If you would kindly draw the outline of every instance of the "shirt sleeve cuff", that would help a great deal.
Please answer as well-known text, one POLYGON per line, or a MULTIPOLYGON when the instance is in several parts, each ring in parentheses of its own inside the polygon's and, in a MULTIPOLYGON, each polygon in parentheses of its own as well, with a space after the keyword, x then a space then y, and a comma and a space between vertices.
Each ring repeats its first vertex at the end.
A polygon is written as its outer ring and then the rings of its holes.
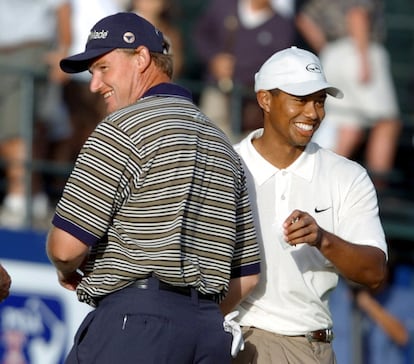
POLYGON ((242 266, 232 269, 231 276, 231 278, 236 278, 251 275, 259 274, 260 272, 260 263, 256 263, 248 265, 242 266))
POLYGON ((52 220, 52 224, 56 227, 61 229, 88 245, 91 246, 95 245, 99 238, 88 232, 84 230, 78 226, 67 220, 63 218, 59 215, 55 213, 55 214, 52 220))

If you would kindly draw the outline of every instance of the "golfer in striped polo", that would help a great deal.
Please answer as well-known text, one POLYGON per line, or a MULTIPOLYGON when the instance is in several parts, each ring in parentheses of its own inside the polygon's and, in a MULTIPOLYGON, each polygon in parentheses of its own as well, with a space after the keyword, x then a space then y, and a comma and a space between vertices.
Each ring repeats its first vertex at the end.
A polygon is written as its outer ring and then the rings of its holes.
POLYGON ((243 170, 238 156, 225 136, 194 104, 188 91, 172 82, 172 59, 162 34, 144 19, 132 13, 119 13, 102 19, 92 28, 84 53, 61 60, 61 68, 68 73, 90 70, 91 76, 90 91, 101 94, 107 105, 108 115, 97 127, 85 143, 57 206, 47 244, 47 254, 57 270, 59 281, 63 287, 76 291, 80 301, 96 307, 85 319, 78 331, 66 363, 147 363, 202 363, 207 364, 230 363, 233 342, 233 355, 242 344, 233 321, 223 326, 223 314, 229 313, 257 284, 259 272, 259 253, 243 170), (234 341, 230 332, 234 328, 234 341))

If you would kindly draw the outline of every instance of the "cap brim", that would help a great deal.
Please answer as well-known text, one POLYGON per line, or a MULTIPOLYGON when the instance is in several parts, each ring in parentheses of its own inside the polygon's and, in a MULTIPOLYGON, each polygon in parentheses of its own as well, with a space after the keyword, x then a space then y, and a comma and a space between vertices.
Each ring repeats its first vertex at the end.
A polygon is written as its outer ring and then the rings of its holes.
POLYGON ((97 58, 113 50, 115 48, 100 48, 86 51, 82 53, 65 58, 60 61, 60 67, 64 72, 69 73, 77 73, 82 72, 88 70, 89 67, 92 61, 97 58))
POLYGON ((305 96, 323 90, 328 94, 339 99, 344 97, 343 93, 340 89, 336 88, 325 82, 321 81, 311 81, 307 82, 286 85, 282 85, 277 88, 287 93, 297 96, 305 96))

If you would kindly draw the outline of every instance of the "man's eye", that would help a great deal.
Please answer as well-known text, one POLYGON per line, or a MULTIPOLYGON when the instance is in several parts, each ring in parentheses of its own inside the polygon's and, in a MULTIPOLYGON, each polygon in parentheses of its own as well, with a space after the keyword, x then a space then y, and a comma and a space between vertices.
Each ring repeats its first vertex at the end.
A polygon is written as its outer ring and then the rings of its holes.
POLYGON ((296 102, 301 103, 305 103, 306 101, 307 100, 300 98, 295 99, 296 102))

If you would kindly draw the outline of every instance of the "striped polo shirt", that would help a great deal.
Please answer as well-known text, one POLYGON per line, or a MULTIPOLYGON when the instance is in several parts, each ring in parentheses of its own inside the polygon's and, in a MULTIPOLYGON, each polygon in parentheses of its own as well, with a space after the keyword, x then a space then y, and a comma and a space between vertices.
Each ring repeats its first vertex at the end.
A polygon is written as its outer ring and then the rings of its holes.
POLYGON ((229 278, 259 273, 259 253, 244 175, 240 160, 224 133, 200 112, 185 89, 173 84, 161 84, 151 89, 135 104, 112 113, 100 123, 82 148, 55 212, 53 223, 90 246, 90 256, 85 268, 85 275, 77 290, 79 300, 94 305, 99 298, 127 286, 137 279, 153 275, 165 282, 179 286, 191 286, 203 293, 224 295, 228 288, 229 278))

